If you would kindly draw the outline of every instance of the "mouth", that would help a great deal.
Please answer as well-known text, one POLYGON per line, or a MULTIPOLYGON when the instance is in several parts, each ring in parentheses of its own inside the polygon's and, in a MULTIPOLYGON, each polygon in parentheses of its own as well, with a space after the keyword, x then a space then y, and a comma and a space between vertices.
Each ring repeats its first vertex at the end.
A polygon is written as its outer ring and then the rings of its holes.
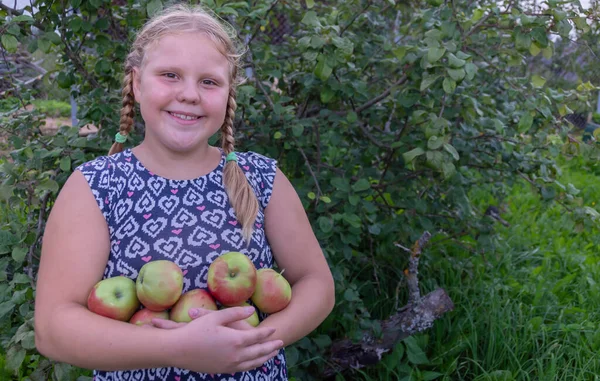
POLYGON ((167 111, 171 116, 180 120, 185 121, 194 121, 199 119, 203 117, 193 114, 187 113, 175 112, 167 111))

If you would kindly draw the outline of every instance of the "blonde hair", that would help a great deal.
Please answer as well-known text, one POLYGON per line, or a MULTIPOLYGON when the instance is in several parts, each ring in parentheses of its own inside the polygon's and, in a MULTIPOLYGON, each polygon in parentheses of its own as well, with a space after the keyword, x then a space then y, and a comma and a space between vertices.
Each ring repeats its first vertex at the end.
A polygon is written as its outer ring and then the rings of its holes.
MULTIPOLYGON (((243 81, 238 75, 242 54, 240 49, 235 44, 235 31, 219 21, 200 6, 193 6, 178 4, 165 9, 147 22, 137 35, 133 43, 131 51, 127 57, 125 63, 122 96, 122 106, 120 116, 120 133, 127 136, 131 132, 134 121, 135 102, 133 88, 133 68, 143 68, 145 54, 151 45, 156 43, 160 38, 168 34, 191 32, 199 32, 204 33, 214 41, 230 64, 230 87, 225 118, 220 130, 222 147, 226 155, 234 151, 235 147, 234 130, 234 121, 236 106, 236 87, 243 81)), ((253 226, 259 209, 257 197, 240 167, 236 161, 227 161, 224 168, 223 180, 226 191, 237 218, 241 225, 244 238, 249 243, 253 230, 253 226)), ((124 147, 122 143, 115 142, 109 151, 109 155, 122 152, 124 147)))

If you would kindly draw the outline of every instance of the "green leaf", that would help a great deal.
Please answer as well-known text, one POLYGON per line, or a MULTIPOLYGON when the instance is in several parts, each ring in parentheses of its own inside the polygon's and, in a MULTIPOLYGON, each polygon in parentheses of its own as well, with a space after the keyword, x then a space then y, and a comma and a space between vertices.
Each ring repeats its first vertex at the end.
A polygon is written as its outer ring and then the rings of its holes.
POLYGON ((314 73, 318 78, 325 82, 329 77, 332 73, 332 69, 326 62, 324 59, 319 61, 315 68, 314 73))
POLYGON ((371 186, 368 180, 363 178, 360 178, 352 187, 352 188, 355 192, 359 192, 364 191, 371 188, 371 186))
POLYGON ((326 348, 330 346, 332 342, 329 336, 322 334, 313 338, 313 340, 317 346, 318 348, 322 349, 326 348))
POLYGON ((292 127, 292 132, 295 137, 299 137, 302 136, 304 130, 304 126, 301 124, 294 124, 292 127))
POLYGON ((283 136, 283 135, 280 131, 276 131, 278 132, 275 132, 274 137, 274 139, 278 140, 282 138, 283 136))
POLYGON ((62 158, 60 162, 60 169, 65 172, 70 172, 71 168, 71 158, 68 156, 66 156, 62 158))
POLYGON ((404 153, 403 155, 403 159, 406 164, 410 163, 411 162, 417 157, 424 154, 426 152, 421 148, 419 147, 404 153))
POLYGON ((467 63, 465 66, 466 78, 467 76, 468 80, 473 80, 474 77, 478 69, 476 65, 472 63, 467 63))
POLYGON ((20 15, 13 18, 12 21, 16 23, 23 22, 33 23, 34 21, 34 20, 31 16, 27 15, 20 15))
POLYGON ((461 68, 459 69, 447 69, 447 71, 451 78, 456 81, 460 81, 464 78, 466 74, 465 69, 461 68))
POLYGON ((321 27, 321 24, 319 20, 315 11, 308 11, 305 15, 301 21, 301 23, 302 23, 308 26, 317 27, 321 27))
POLYGON ((357 113, 353 111, 352 111, 348 113, 346 118, 349 123, 353 123, 357 121, 358 119, 357 113))
POLYGON ((428 62, 432 63, 436 62, 440 59, 442 58, 446 51, 446 48, 441 48, 433 47, 428 50, 427 58, 428 62))
POLYGON ((485 14, 485 10, 481 8, 476 8, 471 19, 472 22, 476 22, 480 20, 484 15, 485 14))
POLYGON ((423 77, 422 82, 421 80, 420 91, 422 92, 431 86, 440 76, 439 75, 437 76, 429 76, 423 77))
POLYGON ((330 233, 333 228, 333 222, 330 218, 323 216, 322 216, 318 218, 318 223, 320 230, 324 233, 330 233))
POLYGON ((442 172, 444 176, 444 179, 448 179, 452 177, 456 172, 456 168, 454 164, 453 163, 445 162, 442 165, 442 172))
POLYGON ((49 40, 52 44, 56 45, 60 45, 62 42, 60 35, 54 32, 48 32, 44 34, 44 37, 49 40))
POLYGON ((545 79, 539 75, 534 75, 532 78, 532 82, 533 86, 537 88, 541 88, 545 85, 546 81, 546 79, 545 79))
POLYGON ((456 88, 456 82, 452 79, 448 77, 446 77, 443 82, 443 87, 444 91, 448 94, 453 94, 456 88))
POLYGON ((536 44, 538 43, 532 43, 529 49, 529 50, 532 55, 532 56, 536 56, 543 50, 536 44))
POLYGON ((437 136, 432 136, 428 139, 428 143, 427 145, 428 149, 433 150, 439 149, 444 143, 444 139, 437 136))
POLYGON ((429 361, 426 355, 423 351, 419 346, 414 337, 409 337, 403 340, 406 347, 406 353, 409 361, 415 365, 419 365, 428 364, 429 361))
POLYGON ((354 289, 349 288, 345 290, 344 295, 344 299, 349 302, 357 302, 361 300, 358 294, 354 289))
POLYGON ((321 196, 319 199, 322 201, 327 204, 331 203, 331 201, 330 197, 326 196, 321 196))
POLYGON ((344 179, 339 177, 336 177, 331 180, 331 185, 335 187, 337 189, 345 192, 349 192, 350 190, 350 186, 348 181, 344 179))
POLYGON ((1 36, 1 40, 2 44, 6 50, 10 53, 15 53, 17 49, 18 45, 18 40, 13 36, 9 34, 4 34, 1 36))
POLYGON ((463 59, 459 58, 455 55, 453 53, 449 53, 448 56, 448 62, 450 65, 451 66, 456 68, 463 67, 466 63, 467 62, 463 59))
POLYGON ((59 186, 57 182, 51 179, 46 179, 39 183, 38 187, 37 185, 37 190, 47 190, 53 193, 57 193, 59 189, 59 186))
POLYGON ((577 28, 587 33, 590 29, 590 27, 587 22, 587 19, 584 17, 573 17, 572 20, 577 28))
POLYGON ((315 0, 306 0, 306 5, 308 9, 309 9, 313 8, 315 4, 314 1, 315 0))
POLYGON ((14 247, 12 251, 12 257, 14 261, 20 264, 22 264, 28 252, 28 249, 23 247, 14 247))
POLYGON ((0 303, 0 322, 4 317, 6 315, 12 313, 13 309, 14 311, 15 304, 11 301, 6 301, 8 302, 0 303))
POLYGON ((533 123, 533 116, 528 112, 527 112, 523 115, 522 115, 519 121, 518 126, 518 130, 520 133, 524 133, 528 131, 531 127, 533 123))
POLYGON ((315 193, 313 192, 308 192, 307 196, 310 200, 314 200, 316 197, 315 193))
POLYGON ((26 351, 18 345, 16 345, 9 348, 6 354, 6 361, 5 365, 7 370, 15 372, 20 368, 24 360, 26 355, 26 351))
POLYGON ((444 149, 451 154, 454 159, 454 160, 458 161, 460 158, 458 151, 451 145, 447 143, 444 144, 444 149))
POLYGON ((146 4, 146 9, 148 16, 152 17, 153 16, 158 12, 162 10, 163 6, 162 1, 160 0, 151 0, 146 4))

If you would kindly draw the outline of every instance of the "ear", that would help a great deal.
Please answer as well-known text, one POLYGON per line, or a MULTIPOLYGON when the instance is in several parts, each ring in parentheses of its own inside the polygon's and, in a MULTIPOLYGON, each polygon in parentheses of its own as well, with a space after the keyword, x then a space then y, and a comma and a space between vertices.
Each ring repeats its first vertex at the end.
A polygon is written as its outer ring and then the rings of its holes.
POLYGON ((139 100, 139 95, 141 95, 140 84, 140 71, 138 67, 134 67, 132 70, 132 87, 133 91, 134 99, 136 103, 139 103, 138 98, 139 100))

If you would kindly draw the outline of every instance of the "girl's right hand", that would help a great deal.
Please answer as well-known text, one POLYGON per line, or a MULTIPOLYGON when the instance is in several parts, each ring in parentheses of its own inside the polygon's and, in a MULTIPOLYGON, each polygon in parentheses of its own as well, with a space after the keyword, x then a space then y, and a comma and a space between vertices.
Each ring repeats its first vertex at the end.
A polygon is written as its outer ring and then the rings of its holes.
POLYGON ((217 311, 213 311, 173 329, 172 344, 176 354, 172 361, 172 366, 202 373, 233 373, 250 370, 259 367, 276 355, 283 345, 282 340, 266 340, 276 331, 271 328, 257 328, 250 330, 242 330, 231 328, 230 324, 245 320, 254 312, 254 308, 233 307, 217 311))

